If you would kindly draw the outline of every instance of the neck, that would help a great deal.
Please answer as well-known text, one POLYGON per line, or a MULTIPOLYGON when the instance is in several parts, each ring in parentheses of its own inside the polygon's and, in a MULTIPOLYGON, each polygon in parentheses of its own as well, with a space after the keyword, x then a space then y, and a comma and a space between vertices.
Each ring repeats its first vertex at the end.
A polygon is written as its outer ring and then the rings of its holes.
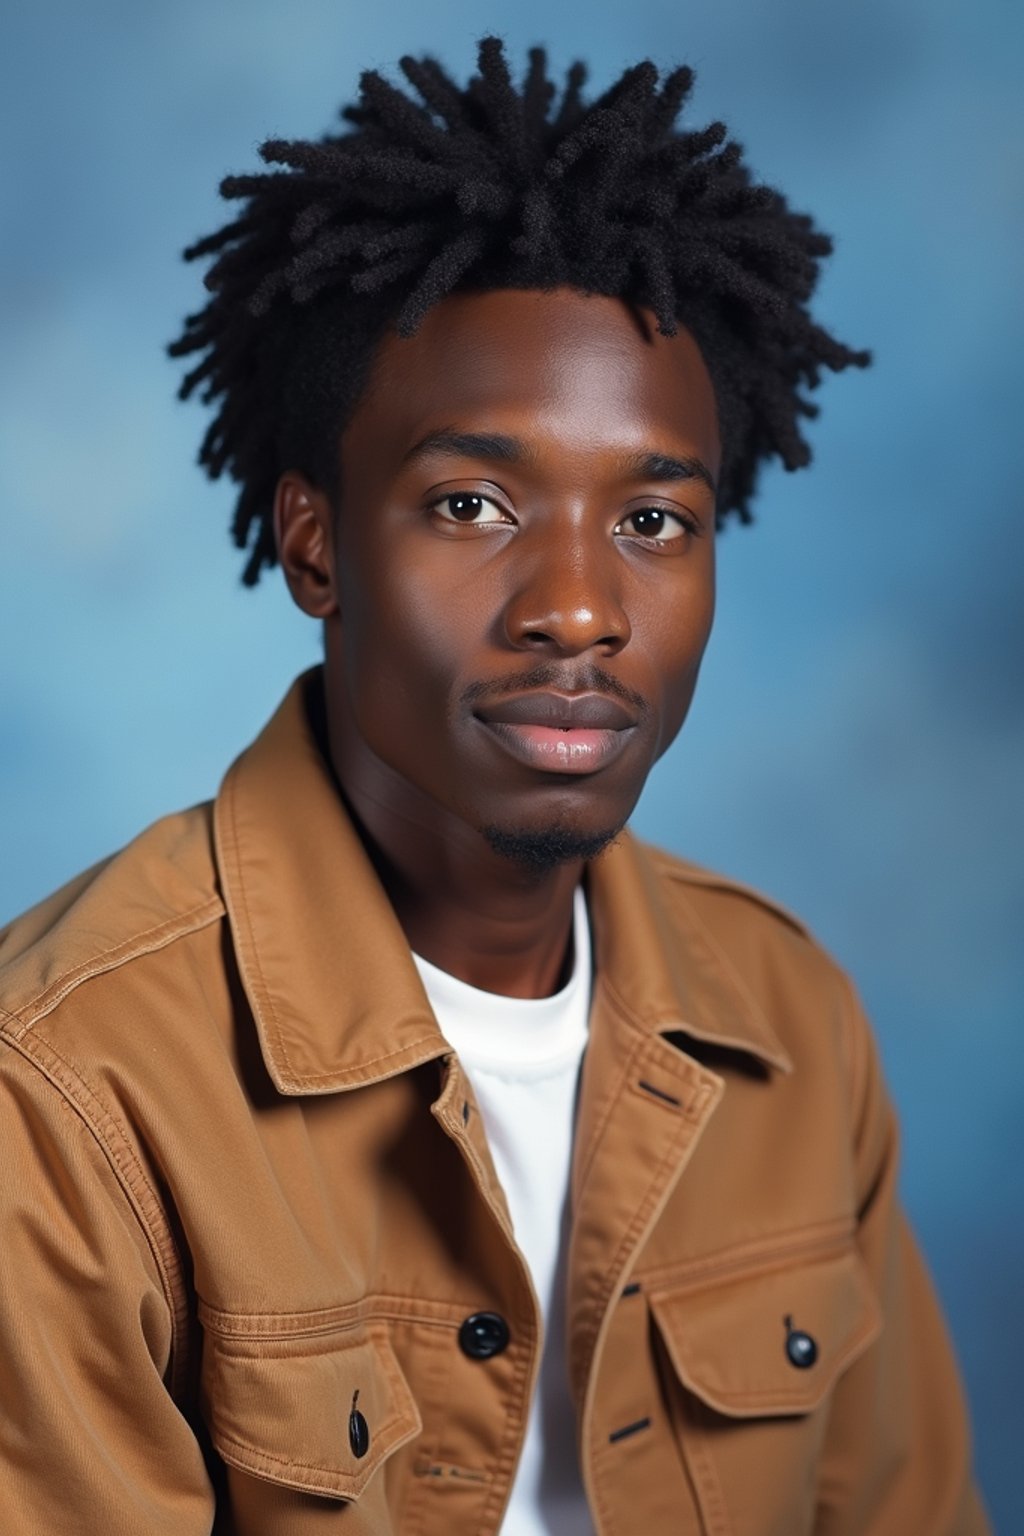
POLYGON ((413 951, 439 968, 476 988, 512 997, 535 998, 551 995, 563 985, 569 969, 574 893, 584 867, 579 859, 542 872, 528 869, 492 849, 484 836, 401 778, 371 752, 355 731, 332 717, 326 730, 330 761, 353 819, 413 951))

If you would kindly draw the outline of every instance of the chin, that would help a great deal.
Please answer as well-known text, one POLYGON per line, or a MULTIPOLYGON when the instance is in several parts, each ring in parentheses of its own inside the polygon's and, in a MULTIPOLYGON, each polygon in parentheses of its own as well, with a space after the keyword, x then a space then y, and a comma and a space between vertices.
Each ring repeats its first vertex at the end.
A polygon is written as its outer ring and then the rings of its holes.
POLYGON ((603 851, 622 830, 622 822, 596 833, 558 824, 537 828, 489 826, 482 827, 482 833, 492 850, 526 872, 543 875, 565 864, 591 860, 603 851))

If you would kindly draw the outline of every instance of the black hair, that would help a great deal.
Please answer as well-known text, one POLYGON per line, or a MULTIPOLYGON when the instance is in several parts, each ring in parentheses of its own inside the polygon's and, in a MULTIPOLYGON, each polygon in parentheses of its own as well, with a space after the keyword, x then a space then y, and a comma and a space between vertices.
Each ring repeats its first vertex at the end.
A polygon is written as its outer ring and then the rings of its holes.
POLYGON ((285 468, 299 469, 324 488, 335 488, 338 438, 365 385, 375 345, 389 327, 409 336, 430 307, 454 290, 549 289, 563 285, 649 307, 665 335, 687 326, 698 342, 715 389, 724 448, 717 512, 748 522, 760 465, 775 454, 791 470, 811 459, 800 421, 818 414, 807 393, 819 384, 822 371, 867 365, 869 354, 847 348, 814 322, 807 307, 831 241, 772 188, 756 183, 722 122, 680 132, 675 123, 695 78, 686 66, 664 75, 649 61, 630 67, 607 92, 588 104, 583 97, 585 66, 574 63, 558 96, 542 49, 532 49, 521 88, 513 85, 500 40, 486 37, 479 45, 478 72, 463 90, 434 59, 403 57, 400 67, 419 100, 373 71, 363 74, 358 104, 341 110, 346 129, 318 140, 268 140, 259 151, 264 162, 284 169, 225 178, 220 192, 242 202, 240 216, 185 251, 186 259, 216 257, 204 280, 211 297, 169 349, 173 356, 200 355, 179 389, 217 407, 198 457, 212 479, 227 471, 240 487, 232 530, 237 546, 249 549, 242 580, 251 585, 276 558, 271 513, 277 479, 285 468))

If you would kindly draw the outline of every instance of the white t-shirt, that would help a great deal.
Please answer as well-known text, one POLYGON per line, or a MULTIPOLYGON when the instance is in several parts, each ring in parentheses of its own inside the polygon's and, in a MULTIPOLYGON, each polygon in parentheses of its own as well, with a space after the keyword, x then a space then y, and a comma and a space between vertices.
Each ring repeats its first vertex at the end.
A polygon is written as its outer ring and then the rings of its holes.
POLYGON ((501 1536, 595 1536, 580 1477, 575 1438, 575 1421, 566 1372, 565 1282, 569 1221, 569 1183, 578 1074, 587 1035, 591 985, 591 946, 585 899, 579 887, 574 896, 573 970, 564 989, 541 1000, 510 998, 471 987, 414 954, 415 962, 443 1034, 456 1052, 473 1085, 497 1174, 506 1196, 516 1240, 526 1260, 541 1307, 545 1336, 538 1381, 501 1536))

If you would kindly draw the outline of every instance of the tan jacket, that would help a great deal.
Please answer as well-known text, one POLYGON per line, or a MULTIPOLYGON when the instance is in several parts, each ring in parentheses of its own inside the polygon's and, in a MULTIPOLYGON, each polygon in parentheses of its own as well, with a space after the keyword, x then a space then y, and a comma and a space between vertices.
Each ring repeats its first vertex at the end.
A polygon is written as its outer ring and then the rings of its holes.
MULTIPOLYGON (((315 673, 294 688, 265 732, 231 769, 216 802, 164 820, 0 934, 2 1225, 0 1530, 7 1536, 328 1536, 479 1536, 499 1530, 539 1357, 539 1314, 465 1074, 437 1028, 394 914, 345 815, 307 724, 303 688, 319 686, 315 673)), ((600 1536, 972 1536, 987 1529, 971 1484, 963 1402, 943 1323, 894 1196, 896 1134, 870 1034, 846 980, 797 922, 755 894, 624 838, 588 871, 598 971, 576 1123, 568 1309, 569 1362, 584 1482, 600 1536)))

